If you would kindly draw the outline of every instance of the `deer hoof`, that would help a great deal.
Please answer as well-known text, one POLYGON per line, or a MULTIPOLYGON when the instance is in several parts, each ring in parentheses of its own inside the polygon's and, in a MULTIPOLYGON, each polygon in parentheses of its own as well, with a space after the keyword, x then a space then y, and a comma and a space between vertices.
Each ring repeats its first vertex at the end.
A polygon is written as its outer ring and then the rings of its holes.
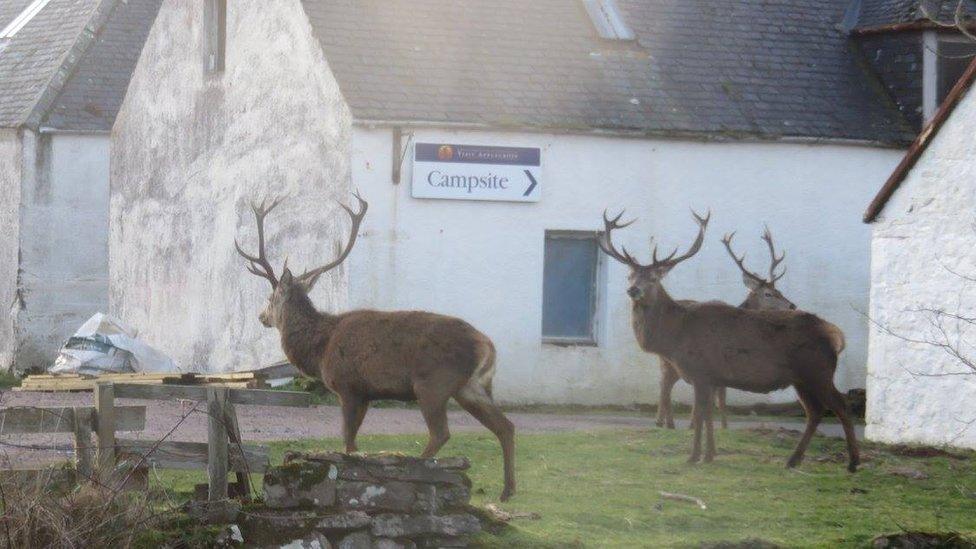
POLYGON ((797 467, 800 463, 802 460, 802 458, 791 457, 787 462, 786 467, 787 469, 791 469, 797 467))
POLYGON ((858 464, 857 462, 850 462, 848 465, 847 470, 852 473, 853 473, 857 472, 858 464))
POLYGON ((698 463, 701 457, 697 455, 693 455, 685 462, 693 465, 698 463))
POLYGON ((703 460, 703 462, 708 463, 710 463, 714 461, 715 455, 713 454, 706 454, 703 460))
POLYGON ((501 502, 505 502, 509 500, 514 494, 514 489, 505 488, 501 494, 499 498, 501 502))

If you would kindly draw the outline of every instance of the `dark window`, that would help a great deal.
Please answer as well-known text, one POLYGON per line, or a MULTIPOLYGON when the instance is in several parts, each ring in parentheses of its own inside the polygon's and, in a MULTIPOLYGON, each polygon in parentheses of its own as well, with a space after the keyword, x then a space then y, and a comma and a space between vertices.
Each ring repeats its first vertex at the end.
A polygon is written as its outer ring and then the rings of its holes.
POLYGON ((597 276, 600 257, 596 241, 596 234, 588 232, 559 232, 551 231, 546 233, 544 259, 543 302, 543 321, 542 332, 544 341, 595 344, 594 326, 597 298, 597 276))
POLYGON ((938 45, 938 89, 937 104, 941 105, 944 100, 976 55, 976 43, 968 40, 949 40, 941 39, 938 45))
POLYGON ((207 49, 207 68, 209 72, 219 72, 224 70, 225 64, 226 40, 226 10, 227 4, 226 0, 207 0, 205 17, 207 49))

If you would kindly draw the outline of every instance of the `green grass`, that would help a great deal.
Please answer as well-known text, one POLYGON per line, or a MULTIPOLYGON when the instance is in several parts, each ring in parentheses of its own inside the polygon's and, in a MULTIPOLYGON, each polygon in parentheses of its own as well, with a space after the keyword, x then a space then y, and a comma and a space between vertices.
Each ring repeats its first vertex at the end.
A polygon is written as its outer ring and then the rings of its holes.
MULTIPOLYGON (((541 513, 541 520, 516 520, 509 526, 492 528, 475 539, 479 547, 627 547, 698 546, 704 543, 761 539, 791 547, 865 547, 875 535, 905 530, 976 533, 976 454, 967 453, 968 459, 903 457, 880 445, 863 445, 864 466, 853 476, 845 471, 843 441, 816 437, 799 472, 788 472, 783 465, 798 435, 778 432, 718 432, 719 456, 714 464, 692 466, 685 463, 690 442, 690 432, 653 430, 524 435, 518 438, 518 494, 502 509, 541 513), (686 503, 660 499, 659 490, 701 497, 708 505, 707 511, 686 503), (914 480, 890 474, 897 467, 910 468, 930 475, 927 480, 914 480)), ((440 454, 469 456, 473 464, 470 474, 474 484, 473 505, 496 502, 501 489, 500 451, 494 438, 487 434, 456 434, 440 454)), ((362 436, 359 443, 363 452, 396 451, 418 454, 424 442, 423 436, 362 436)), ((286 450, 339 450, 340 441, 329 439, 272 444, 274 464, 286 450)), ((187 492, 203 475, 168 472, 162 476, 165 486, 187 492)))
POLYGON ((18 376, 10 372, 0 371, 0 390, 2 390, 20 386, 21 380, 18 376))

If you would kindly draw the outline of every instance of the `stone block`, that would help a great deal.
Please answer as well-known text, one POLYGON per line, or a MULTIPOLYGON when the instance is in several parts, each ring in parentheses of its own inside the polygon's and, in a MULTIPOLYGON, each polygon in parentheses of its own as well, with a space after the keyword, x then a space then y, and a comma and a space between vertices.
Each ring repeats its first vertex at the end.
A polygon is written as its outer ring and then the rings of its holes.
POLYGON ((272 508, 321 507, 332 507, 336 502, 336 480, 338 472, 334 464, 306 461, 294 461, 279 467, 270 468, 265 474, 263 491, 266 504, 272 508))
POLYGON ((429 515, 412 515, 382 514, 374 516, 371 528, 372 532, 375 536, 393 538, 425 536, 431 535, 446 536, 462 536, 479 532, 481 528, 480 523, 477 518, 470 514, 459 513, 439 516, 429 515))
POLYGON ((347 511, 323 517, 319 517, 315 527, 317 530, 330 532, 348 530, 354 530, 367 527, 370 523, 371 519, 364 511, 347 511))
POLYGON ((280 545, 280 549, 331 549, 334 547, 329 540, 325 536, 318 533, 312 533, 301 538, 284 543, 280 545))
POLYGON ((372 537, 366 532, 355 532, 344 537, 337 545, 337 549, 372 549, 372 537))
POLYGON ((361 509, 371 511, 397 511, 401 512, 422 511, 429 511, 432 507, 433 496, 431 487, 396 481, 389 481, 383 483, 340 481, 337 490, 337 503, 341 508, 354 509, 361 509))

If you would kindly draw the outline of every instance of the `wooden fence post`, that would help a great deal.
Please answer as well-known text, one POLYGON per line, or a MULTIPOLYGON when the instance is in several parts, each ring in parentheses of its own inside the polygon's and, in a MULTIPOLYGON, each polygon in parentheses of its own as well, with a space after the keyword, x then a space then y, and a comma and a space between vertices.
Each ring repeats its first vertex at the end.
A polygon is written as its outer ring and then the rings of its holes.
POLYGON ((98 470, 101 475, 107 475, 113 470, 116 462, 115 439, 114 387, 112 383, 98 383, 95 390, 95 418, 97 439, 96 458, 98 470))
POLYGON ((93 410, 88 407, 75 407, 73 410, 73 440, 76 462, 76 469, 81 479, 85 481, 91 480, 93 473, 92 423, 93 410))
POLYGON ((228 496, 227 474, 228 470, 228 433, 225 425, 226 405, 228 398, 228 389, 220 387, 207 388, 208 438, 208 475, 209 479, 208 500, 212 502, 226 500, 228 496))
MULTIPOLYGON (((229 399, 225 406, 225 413, 224 420, 230 441, 233 445, 230 451, 239 453, 242 460, 246 463, 244 448, 235 405, 229 399)), ((250 499, 251 494, 249 470, 236 472, 237 487, 239 491, 235 497, 243 497, 250 499)))

